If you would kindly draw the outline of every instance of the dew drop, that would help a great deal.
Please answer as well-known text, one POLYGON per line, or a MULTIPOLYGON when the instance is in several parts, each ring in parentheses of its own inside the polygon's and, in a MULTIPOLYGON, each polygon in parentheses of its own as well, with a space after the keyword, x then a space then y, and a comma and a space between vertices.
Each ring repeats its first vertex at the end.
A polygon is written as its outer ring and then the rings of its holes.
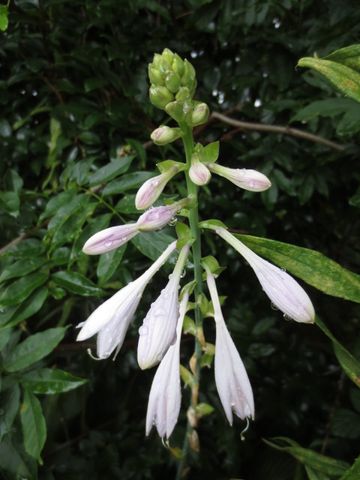
POLYGON ((284 313, 283 316, 284 320, 289 321, 293 320, 292 319, 290 316, 284 313))
POLYGON ((114 244, 113 243, 112 241, 109 241, 105 242, 105 244, 106 247, 110 247, 114 244))
POLYGON ((272 302, 271 305, 271 309, 275 311, 279 310, 276 305, 275 306, 272 302))

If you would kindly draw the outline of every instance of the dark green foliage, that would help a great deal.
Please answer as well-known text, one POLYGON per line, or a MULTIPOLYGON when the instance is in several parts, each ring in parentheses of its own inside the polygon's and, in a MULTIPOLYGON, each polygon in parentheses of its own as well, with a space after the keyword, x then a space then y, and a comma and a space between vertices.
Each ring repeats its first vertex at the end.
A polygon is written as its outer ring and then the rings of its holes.
MULTIPOLYGON (((148 394, 154 371, 140 372, 136 364, 137 329, 152 299, 166 281, 166 268, 149 287, 116 361, 93 362, 85 351, 94 346, 93 340, 77 345, 75 325, 83 321, 100 302, 142 272, 175 236, 173 227, 155 234, 140 234, 124 249, 93 259, 80 251, 87 238, 99 229, 137 219, 133 198, 137 188, 154 174, 155 163, 169 158, 178 160, 182 152, 177 142, 162 150, 148 143, 150 133, 165 117, 148 100, 147 63, 166 46, 192 62, 197 71, 199 97, 213 109, 242 120, 297 127, 346 146, 342 151, 287 135, 240 130, 216 121, 198 129, 196 138, 204 144, 221 140, 219 162, 227 166, 257 168, 269 176, 274 187, 261 194, 245 193, 216 176, 200 195, 201 218, 219 218, 239 234, 262 236, 316 250, 352 271, 359 271, 359 160, 360 104, 342 96, 318 74, 295 66, 301 57, 325 57, 335 50, 360 42, 360 10, 357 1, 202 0, 161 1, 15 0, 9 6, 9 25, 6 31, 7 7, 0 8, 0 54, 0 221, 2 250, 0 260, 0 340, 1 362, 0 404, 0 479, 134 479, 175 478, 178 451, 185 433, 188 390, 184 390, 182 412, 168 451, 154 434, 144 438, 144 421, 148 394), (40 455, 44 465, 36 467, 40 455)), ((360 400, 356 386, 345 376, 337 360, 360 359, 359 306, 339 298, 332 298, 306 286, 319 316, 331 331, 330 340, 317 328, 283 321, 281 313, 273 311, 248 266, 219 239, 207 232, 204 255, 215 254, 221 265, 228 267, 219 279, 220 294, 227 297, 223 307, 226 320, 248 370, 255 394, 256 420, 240 441, 241 423, 228 427, 215 388, 212 369, 203 368, 200 402, 216 408, 201 420, 199 430, 201 450, 198 459, 190 457, 191 480, 242 478, 254 480, 289 480, 305 478, 305 470, 290 454, 269 448, 261 439, 282 436, 295 440, 298 445, 334 459, 343 467, 358 457, 360 400)), ((193 349, 193 336, 188 334, 182 344, 182 361, 186 368, 193 349)), ((178 177, 162 196, 163 201, 185 193, 178 177)), ((309 480, 329 478, 309 463, 306 470, 309 480)), ((214 343, 214 324, 205 320, 206 341, 214 343)), ((342 480, 357 480, 359 460, 342 480)), ((310 284, 322 283, 318 275, 310 284)), ((203 363, 211 362, 211 351, 203 363)))

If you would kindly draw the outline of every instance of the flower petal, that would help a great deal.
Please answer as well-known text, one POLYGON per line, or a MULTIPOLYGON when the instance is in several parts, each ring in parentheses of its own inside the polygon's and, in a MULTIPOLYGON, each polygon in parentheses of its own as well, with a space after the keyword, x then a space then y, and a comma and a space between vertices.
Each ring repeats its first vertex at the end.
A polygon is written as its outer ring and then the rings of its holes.
POLYGON ((100 231, 89 238, 84 245, 82 250, 85 254, 92 255, 105 253, 113 250, 123 245, 138 233, 138 228, 136 224, 129 224, 125 225, 115 226, 100 231))

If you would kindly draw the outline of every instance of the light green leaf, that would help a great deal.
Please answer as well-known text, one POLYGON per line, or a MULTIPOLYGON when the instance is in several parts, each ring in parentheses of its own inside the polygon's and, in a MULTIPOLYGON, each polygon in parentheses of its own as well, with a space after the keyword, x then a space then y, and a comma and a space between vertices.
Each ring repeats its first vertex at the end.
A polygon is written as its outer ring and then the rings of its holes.
POLYGON ((330 480, 329 477, 321 473, 316 471, 309 467, 310 466, 305 465, 305 470, 307 474, 309 480, 330 480))
POLYGON ((360 388, 360 362, 347 350, 342 345, 333 335, 324 323, 316 316, 315 321, 316 324, 328 337, 332 341, 335 354, 338 360, 344 371, 353 382, 360 388))
POLYGON ((77 295, 86 296, 99 296, 103 293, 102 289, 98 288, 96 285, 83 275, 77 272, 60 271, 53 274, 51 278, 56 284, 70 292, 77 295))
POLYGON ((113 160, 109 163, 103 167, 99 169, 91 175, 88 182, 90 186, 96 185, 108 182, 116 177, 121 174, 125 173, 128 169, 131 163, 134 158, 133 156, 128 156, 124 157, 121 157, 113 160))
POLYGON ((147 172, 142 171, 138 172, 133 172, 122 176, 120 179, 111 181, 103 190, 102 193, 105 196, 117 194, 125 192, 129 190, 137 189, 147 180, 156 174, 153 172, 147 172))
POLYGON ((122 260, 124 254, 126 250, 127 245, 126 244, 116 249, 116 250, 100 255, 100 259, 97 268, 97 275, 99 279, 100 284, 105 284, 111 278, 118 268, 122 260))
POLYGON ((21 378, 21 383, 35 394, 48 394, 46 395, 62 393, 75 389, 87 382, 87 380, 70 374, 70 373, 57 369, 52 369, 44 368, 27 373, 21 378))
POLYGON ((334 261, 317 251, 297 246, 264 238, 236 234, 235 236, 245 243, 246 245, 257 253, 285 269, 326 294, 360 303, 360 276, 344 268, 334 261))
POLYGON ((132 242, 141 253, 146 256, 152 260, 156 260, 164 251, 171 242, 176 239, 163 231, 157 231, 155 232, 145 232, 138 235, 131 240, 132 242))
POLYGON ((345 474, 342 476, 340 480, 358 480, 360 477, 360 456, 359 456, 349 470, 347 470, 345 474))
POLYGON ((5 5, 0 5, 0 30, 2 31, 6 31, 8 27, 8 7, 5 5))
POLYGON ((299 60, 298 66, 303 67, 308 67, 313 69, 324 75, 326 79, 330 81, 338 90, 357 101, 360 101, 360 73, 349 67, 340 63, 333 61, 310 57, 304 57, 299 60))
POLYGON ((301 447, 294 441, 285 437, 274 437, 272 440, 278 443, 274 443, 268 440, 264 440, 267 444, 276 449, 291 454, 292 456, 303 464, 306 465, 317 472, 327 475, 334 476, 339 476, 343 474, 349 466, 347 463, 318 453, 312 450, 301 447), (284 443, 288 445, 283 446, 284 443))
POLYGON ((41 463, 42 463, 40 455, 46 440, 46 426, 45 419, 42 412, 41 404, 35 395, 25 388, 23 402, 20 411, 20 416, 22 427, 25 449, 28 454, 36 459, 41 463))
POLYGON ((6 287, 3 291, 0 296, 0 307, 18 305, 29 297, 31 293, 46 282, 48 278, 48 271, 41 270, 34 273, 28 275, 15 281, 6 287))
POLYGON ((360 44, 355 44, 337 50, 333 52, 326 57, 324 57, 328 60, 342 64, 347 66, 359 72, 360 72, 360 44))
POLYGON ((28 367, 48 355, 60 343, 64 336, 67 328, 58 328, 52 328, 30 336, 26 339, 17 345, 5 359, 4 362, 4 369, 10 372, 18 371, 28 367))

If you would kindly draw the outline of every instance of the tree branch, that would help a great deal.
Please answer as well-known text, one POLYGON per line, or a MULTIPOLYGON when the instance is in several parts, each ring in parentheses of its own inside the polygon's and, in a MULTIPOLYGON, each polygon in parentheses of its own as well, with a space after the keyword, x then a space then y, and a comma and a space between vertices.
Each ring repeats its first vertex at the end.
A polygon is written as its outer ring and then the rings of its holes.
POLYGON ((325 145, 337 151, 344 151, 346 147, 345 146, 331 141, 319 136, 294 128, 286 126, 271 125, 253 122, 246 122, 237 120, 217 112, 213 112, 210 119, 215 119, 243 130, 258 131, 289 135, 325 145))

